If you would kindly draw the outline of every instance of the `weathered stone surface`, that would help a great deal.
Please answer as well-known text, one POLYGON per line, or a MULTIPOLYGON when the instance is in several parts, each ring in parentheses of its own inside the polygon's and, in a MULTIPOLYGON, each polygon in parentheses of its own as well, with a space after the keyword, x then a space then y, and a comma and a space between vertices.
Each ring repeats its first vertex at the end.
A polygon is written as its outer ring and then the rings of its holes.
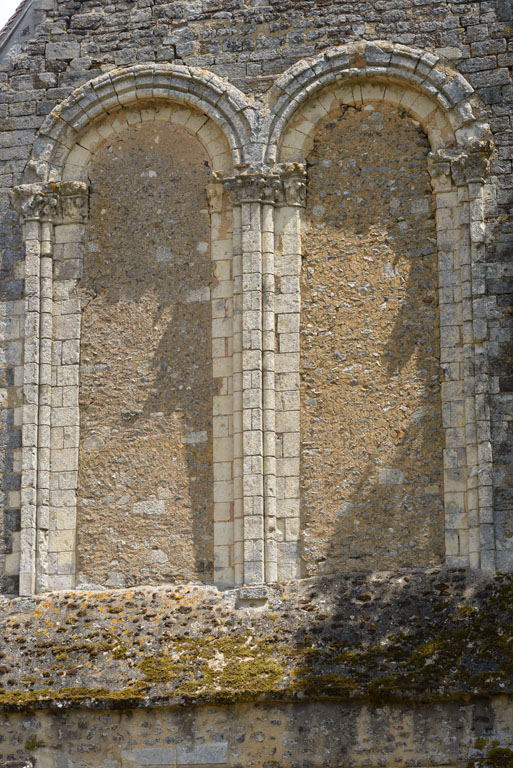
POLYGON ((210 287, 213 279, 209 245, 209 229, 205 186, 209 179, 208 160, 199 142, 182 128, 158 123, 131 126, 96 152, 90 170, 92 186, 84 272, 79 288, 82 310, 80 385, 81 452, 79 465, 78 518, 79 582, 111 584, 112 572, 120 574, 121 585, 212 579, 212 398, 216 388, 212 375, 210 287), (187 301, 188 293, 200 285, 206 290, 192 303, 187 301))
MULTIPOLYGON (((57 715, 46 712, 14 715, 2 718, 2 726, 8 740, 14 740, 17 733, 22 733, 32 748, 33 759, 43 767, 74 765, 88 765, 98 768, 106 763, 116 767, 153 764, 137 761, 137 756, 151 753, 167 755, 169 768, 191 764, 180 760, 182 745, 191 744, 191 749, 217 757, 217 735, 221 733, 227 738, 226 757, 222 762, 211 761, 209 765, 239 766, 242 758, 250 768, 279 761, 283 765, 292 759, 297 766, 323 765, 332 768, 343 765, 380 767, 379 756, 383 754, 397 765, 417 762, 423 768, 471 766, 489 766, 485 754, 508 759, 511 753, 504 747, 491 747, 490 729, 495 722, 503 735, 502 745, 511 733, 511 703, 503 698, 492 699, 488 705, 477 702, 453 703, 446 706, 420 705, 407 713, 397 705, 371 704, 361 709, 353 704, 336 702, 297 703, 287 706, 277 703, 251 706, 206 707, 198 710, 162 709, 121 713, 70 711, 57 715), (144 747, 150 736, 155 747, 144 747), (169 741, 177 743, 179 748, 167 746, 169 741), (127 741, 134 745, 129 749, 124 748, 127 741)), ((5 761, 1 768, 30 768, 33 763, 5 761)), ((154 766, 163 765, 163 758, 156 757, 154 766)))
POLYGON ((301 348, 302 382, 302 475, 303 557, 307 574, 344 570, 435 565, 443 560, 442 477, 442 448, 437 270, 432 196, 425 159, 430 147, 424 134, 403 112, 371 103, 360 110, 348 109, 330 118, 317 134, 309 160, 307 227, 303 240, 301 348))
MULTIPOLYGON (((68 150, 74 147, 67 177, 85 182, 95 130, 104 131, 125 102, 131 120, 139 120, 130 106, 202 108, 226 132, 226 141, 206 128, 200 139, 216 159, 216 171, 274 179, 273 163, 304 162, 308 141, 326 139, 332 161, 356 128, 346 123, 344 132, 315 126, 330 108, 325 87, 337 89, 339 101, 360 106, 378 98, 412 113, 426 129, 434 152, 429 160, 437 202, 445 439, 445 562, 451 566, 513 570, 511 270, 508 268, 512 246, 511 3, 402 0, 393 6, 381 0, 349 4, 342 0, 186 0, 185 2, 34 0, 25 4, 0 39, 0 590, 66 589, 74 583, 80 320, 75 283, 82 280, 80 227, 28 221, 23 237, 7 192, 17 184, 49 181, 58 187, 68 150), (286 131, 286 124, 304 98, 304 120, 288 135, 287 158, 265 143, 286 131), (465 158, 474 157, 479 178, 472 182, 465 158)), ((333 378, 357 377, 359 393, 365 369, 341 372, 344 361, 329 357, 318 389, 330 404, 331 440, 318 429, 318 441, 327 452, 341 454, 331 479, 320 469, 305 474, 307 490, 324 483, 324 507, 303 509, 317 551, 303 547, 310 571, 357 567, 355 519, 365 519, 365 567, 399 562, 409 566, 402 574, 340 575, 272 588, 265 606, 265 587, 221 593, 211 587, 61 593, 0 605, 4 619, 0 699, 11 711, 0 722, 0 753, 11 768, 150 765, 502 768, 512 761, 510 628, 512 623, 510 581, 463 578, 459 571, 416 573, 410 566, 439 561, 442 534, 435 536, 439 467, 412 436, 431 430, 430 440, 440 446, 437 406, 429 414, 411 390, 419 380, 425 384, 430 364, 401 379, 401 396, 389 390, 391 380, 364 374, 393 401, 391 417, 375 419, 382 441, 367 446, 364 426, 349 434, 348 446, 363 467, 364 485, 334 505, 333 484, 353 483, 340 445, 338 418, 348 424, 361 417, 343 389, 343 398, 332 396, 333 378), (373 524, 370 504, 354 514, 373 492, 392 509, 383 510, 373 524), (393 532, 384 513, 404 506, 393 532), (404 396, 409 420, 396 413, 396 398, 404 396), (430 489, 428 503, 419 505, 419 488, 430 489), (366 450, 383 462, 368 469, 366 450), (326 540, 335 540, 338 551, 327 552, 326 540)), ((229 584, 250 563, 246 575, 262 578, 266 563, 279 563, 279 579, 298 575, 299 518, 299 211, 267 195, 267 202, 233 212, 234 232, 221 188, 211 198, 214 270, 201 258, 197 276, 179 272, 180 302, 175 302, 175 284, 154 278, 169 275, 178 256, 172 242, 159 243, 155 208, 131 189, 125 198, 133 204, 123 222, 121 263, 104 262, 91 250, 80 289, 92 283, 88 265, 96 267, 101 290, 84 310, 84 320, 107 321, 105 350, 92 324, 82 338, 105 368, 82 375, 82 406, 79 550, 88 579, 121 586, 129 582, 208 578, 194 556, 199 552, 204 564, 215 538, 216 572, 229 584), (179 429, 186 412, 198 413, 183 392, 185 411, 165 408, 170 376, 154 379, 149 361, 164 362, 172 371, 180 336, 165 333, 170 307, 179 307, 179 327, 188 319, 200 329, 198 344, 212 349, 213 370, 198 389, 213 409, 179 429), (215 469, 214 537, 204 515, 211 439, 221 459, 215 469), (178 521, 188 562, 177 562, 170 529, 178 521), (201 487, 201 505, 169 486, 201 487), (147 213, 136 234, 128 232, 136 208, 147 213), (193 511, 206 537, 192 546, 193 511), (99 306, 116 291, 112 275, 128 296, 99 306), (123 360, 113 342, 120 337, 128 352, 123 360), (139 264, 129 262, 143 238, 139 264), (188 455, 206 471, 192 472, 188 455)), ((390 258, 378 278, 370 262, 353 261, 368 293, 358 299, 373 326, 379 307, 370 298, 379 282, 401 287, 405 264, 390 258)), ((415 330, 424 316, 437 346, 435 302, 407 305, 408 322, 415 330)), ((188 165, 188 150, 159 154, 151 170, 172 179, 175 168, 188 165)), ((192 233, 204 224, 205 198, 178 229, 192 233)), ((375 215, 368 226, 377 241, 374 193, 350 217, 375 215)), ((409 118, 396 115, 396 128, 380 154, 389 157, 409 118)), ((350 342, 352 353, 368 357, 373 348, 364 332, 350 342)), ((313 283, 304 308, 324 328, 313 283)), ((423 200, 400 222, 430 222, 423 200)), ((311 195, 325 191, 314 166, 307 180, 311 195)), ((328 216, 316 242, 340 233, 328 216)), ((417 158, 426 149, 425 137, 406 145, 417 158)), ((138 177, 139 189, 157 194, 152 177, 138 177)), ((376 392, 365 404, 373 418, 382 401, 376 392)), ((415 187, 426 180, 424 167, 405 181, 415 187)), ((178 187, 191 206, 196 182, 178 187)), ((344 188, 353 189, 354 177, 343 167, 344 188)), ((178 189, 170 189, 163 203, 176 205, 178 189)), ((366 166, 379 179, 381 157, 366 166)), ((351 142, 356 156, 363 151, 359 135, 351 142)), ((91 173, 94 206, 99 174, 91 173)), ((339 299, 324 292, 327 310, 339 299)))
MULTIPOLYGON (((4 688, 0 692, 2 710, 43 709, 62 699, 64 706, 122 707, 127 698, 134 707, 164 704, 199 705, 278 700, 293 702, 311 696, 320 700, 387 702, 402 699, 410 704, 430 700, 435 707, 459 697, 478 698, 483 695, 512 694, 510 643, 506 639, 513 612, 511 575, 477 578, 462 570, 432 569, 428 571, 376 572, 370 575, 348 573, 293 581, 269 588, 267 601, 253 608, 240 600, 240 591, 197 585, 164 586, 102 591, 69 591, 1 602, 2 639, 0 647, 4 688)), ((180 760, 188 763, 218 762, 199 751, 180 760)), ((9 745, 1 743, 0 754, 9 753, 9 745)), ((216 737, 218 754, 224 749, 216 737)))

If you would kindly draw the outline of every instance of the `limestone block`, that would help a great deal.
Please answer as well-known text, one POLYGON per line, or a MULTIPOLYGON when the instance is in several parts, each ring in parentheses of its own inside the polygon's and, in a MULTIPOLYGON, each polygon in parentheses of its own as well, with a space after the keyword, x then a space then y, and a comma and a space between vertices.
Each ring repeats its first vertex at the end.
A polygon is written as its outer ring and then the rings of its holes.
POLYGON ((249 516, 244 518, 244 536, 245 540, 262 539, 264 534, 263 527, 263 518, 259 516, 249 516))
POLYGON ((18 575, 20 572, 20 553, 21 552, 18 551, 5 555, 5 575, 18 575))
POLYGON ((299 335, 296 331, 296 333, 280 333, 278 337, 279 339, 279 353, 299 352, 299 335))
POLYGON ((46 55, 49 60, 56 60, 60 59, 69 60, 76 58, 80 56, 80 43, 71 41, 67 41, 60 43, 47 43, 45 51, 46 55))
MULTIPOLYGON (((232 514, 231 503, 227 502, 216 502, 214 505, 214 511, 213 515, 214 519, 214 524, 221 522, 227 522, 232 520, 232 514)), ((214 529, 215 532, 215 526, 214 529)))
POLYGON ((76 533, 74 529, 61 529, 53 531, 51 529, 48 534, 48 552, 70 552, 74 551, 76 533))
POLYGON ((265 574, 264 573, 264 565, 263 558, 255 561, 251 561, 244 555, 244 580, 247 585, 254 584, 259 584, 263 583, 265 574))
POLYGON ((53 450, 51 456, 51 467, 52 471, 62 471, 64 472, 77 470, 78 466, 78 457, 77 450, 72 448, 67 448, 60 450, 53 450))
POLYGON ((217 502, 229 502, 233 500, 233 494, 232 485, 231 481, 215 481, 213 485, 214 501, 217 502))
POLYGON ((228 743, 224 741, 196 745, 192 746, 178 746, 176 761, 178 765, 214 765, 227 763, 228 747, 228 743))

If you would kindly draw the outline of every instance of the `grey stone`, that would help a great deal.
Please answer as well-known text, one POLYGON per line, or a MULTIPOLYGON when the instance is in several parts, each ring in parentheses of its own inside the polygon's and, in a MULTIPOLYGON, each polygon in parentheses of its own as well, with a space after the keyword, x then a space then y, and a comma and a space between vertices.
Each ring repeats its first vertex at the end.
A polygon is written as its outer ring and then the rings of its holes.
POLYGON ((157 515, 162 516, 165 512, 165 501, 162 500, 152 499, 142 501, 134 503, 134 512, 138 514, 147 515, 157 515))
POLYGON ((177 757, 176 761, 178 765, 203 765, 214 764, 212 765, 224 764, 227 762, 228 748, 227 742, 223 742, 202 744, 196 745, 191 748, 180 746, 177 749, 177 757))
POLYGON ((132 764, 148 766, 166 766, 168 767, 176 765, 177 750, 173 747, 164 747, 162 748, 142 748, 130 750, 121 750, 121 756, 123 761, 132 764))
POLYGON ((69 41, 70 42, 48 43, 46 47, 46 55, 50 60, 54 59, 55 60, 59 59, 68 60, 74 59, 80 57, 80 43, 69 41))

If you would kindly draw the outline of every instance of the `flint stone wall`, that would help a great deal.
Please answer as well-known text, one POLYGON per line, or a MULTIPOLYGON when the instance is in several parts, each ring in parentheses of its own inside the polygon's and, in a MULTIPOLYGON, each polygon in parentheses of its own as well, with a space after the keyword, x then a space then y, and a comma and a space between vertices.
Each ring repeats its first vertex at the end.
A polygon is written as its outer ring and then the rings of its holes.
MULTIPOLYGON (((473 745, 488 740, 476 735, 483 732, 501 737, 501 743, 511 735, 511 701, 497 699, 490 703, 438 706, 420 706, 406 713, 400 706, 370 706, 362 708, 338 703, 300 703, 288 707, 278 704, 229 707, 208 707, 201 710, 157 709, 128 712, 97 711, 0 715, 0 725, 5 737, 6 755, 25 752, 18 744, 23 739, 31 745, 30 758, 43 768, 102 768, 106 763, 114 768, 153 768, 183 766, 237 767, 243 765, 253 768, 263 765, 325 766, 329 768, 377 768, 384 765, 398 767, 414 765, 424 768, 463 768, 485 766, 484 750, 475 749, 473 745)), ((6 759, 2 768, 22 768, 6 759)))
POLYGON ((435 768, 506 768, 513 746, 511 661, 513 653, 508 634, 513 615, 512 575, 474 578, 464 571, 434 569, 426 571, 301 579, 271 589, 267 605, 242 600, 235 589, 221 591, 210 585, 184 585, 102 591, 70 591, 0 601, 0 675, 0 764, 31 759, 36 766, 58 767, 211 765, 240 766, 326 766, 330 768, 435 768), (494 749, 503 762, 489 762, 487 757, 494 749))
POLYGON ((398 109, 370 103, 360 110, 348 109, 325 123, 318 132, 309 159, 309 179, 305 233, 303 237, 301 355, 302 379, 302 489, 304 558, 309 576, 319 568, 328 572, 432 565, 443 562, 442 449, 437 257, 432 195, 426 160, 430 145, 419 126, 398 109))
POLYGON ((179 127, 150 123, 131 126, 97 152, 89 172, 92 180, 89 223, 83 276, 79 283, 79 297, 83 308, 80 359, 80 446, 77 515, 78 581, 116 586, 204 579, 212 581, 213 555, 212 506, 212 399, 216 389, 212 375, 210 287, 213 281, 206 186, 210 174, 207 155, 198 140, 179 127))

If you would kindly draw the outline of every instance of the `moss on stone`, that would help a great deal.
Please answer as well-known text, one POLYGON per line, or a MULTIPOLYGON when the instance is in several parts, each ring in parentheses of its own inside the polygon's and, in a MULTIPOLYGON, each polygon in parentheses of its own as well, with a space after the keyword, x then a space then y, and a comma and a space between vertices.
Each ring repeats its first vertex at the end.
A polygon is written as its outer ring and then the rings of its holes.
POLYGON ((36 735, 33 735, 29 737, 25 743, 25 749, 27 752, 31 752, 40 747, 41 745, 36 735))
POLYGON ((298 691, 302 691, 312 697, 346 697, 358 688, 358 684, 354 680, 349 677, 334 673, 327 673, 319 675, 307 675, 303 677, 299 677, 292 685, 292 689, 298 691))
POLYGON ((483 765, 487 768, 513 768, 513 750, 509 748, 499 747, 494 747, 488 751, 483 765))
POLYGON ((163 654, 149 657, 142 660, 138 666, 144 674, 145 681, 152 683, 166 683, 176 677, 175 665, 167 655, 163 654))
MULTIPOLYGON (((500 576, 466 587, 467 581, 433 576, 420 578, 411 594, 403 586, 397 594, 384 589, 379 603, 374 593, 372 620, 368 600, 361 614, 351 600, 363 592, 359 583, 349 595, 346 584, 340 589, 338 606, 330 612, 307 611, 316 595, 301 603, 301 613, 295 612, 294 597, 283 616, 277 609, 271 626, 267 613, 220 611, 214 624, 210 607, 201 614, 192 606, 190 615, 181 611, 183 596, 173 592, 166 603, 147 608, 142 596, 138 599, 148 623, 128 624, 117 620, 117 627, 105 614, 90 628, 71 627, 67 636, 45 628, 33 645, 41 673, 34 676, 34 654, 22 649, 13 652, 12 639, 6 635, 5 646, 9 665, 0 694, 1 709, 33 708, 38 701, 43 706, 98 706, 99 701, 125 707, 126 702, 159 701, 177 704, 311 698, 347 698, 381 702, 401 700, 424 702, 510 692, 513 673, 513 576, 500 576), (84 687, 56 688, 80 680, 84 687), (172 611, 178 609, 180 621, 172 621, 172 611), (382 610, 389 615, 379 624, 382 610), (447 601, 447 592, 455 592, 447 601)), ((120 614, 118 594, 105 612, 120 614)), ((100 598, 91 596, 90 614, 100 598)), ((69 605, 62 604, 62 612, 69 615, 69 605)), ((54 624, 62 627, 62 614, 54 624)))
POLYGON ((189 699, 204 699, 221 703, 232 703, 242 701, 249 701, 276 694, 284 687, 283 683, 286 671, 280 662, 274 658, 272 646, 266 641, 243 637, 208 639, 187 643, 181 658, 186 674, 183 682, 177 689, 175 693, 189 699))
POLYGON ((369 696, 373 701, 382 702, 391 699, 395 699, 399 693, 398 688, 398 681, 396 677, 388 675, 386 676, 380 677, 369 684, 367 690, 369 696))
POLYGON ((13 709, 19 711, 31 711, 45 705, 49 706, 58 705, 60 709, 67 704, 78 704, 88 701, 99 703, 110 703, 130 707, 135 705, 145 697, 149 689, 149 685, 140 680, 120 690, 109 690, 103 687, 95 688, 89 688, 85 686, 65 687, 55 690, 46 688, 29 691, 16 690, 6 691, 0 691, 0 709, 13 709))

